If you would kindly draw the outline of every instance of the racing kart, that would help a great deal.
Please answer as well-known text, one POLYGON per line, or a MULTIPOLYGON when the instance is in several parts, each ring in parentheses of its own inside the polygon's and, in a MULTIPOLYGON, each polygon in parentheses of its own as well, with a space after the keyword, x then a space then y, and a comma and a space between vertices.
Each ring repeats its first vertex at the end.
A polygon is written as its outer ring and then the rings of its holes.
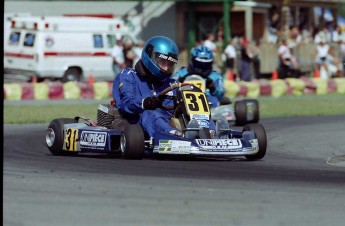
POLYGON ((160 132, 155 133, 153 137, 149 137, 139 124, 130 124, 119 112, 113 104, 100 104, 97 113, 97 122, 82 116, 78 116, 74 118, 60 118, 52 120, 47 128, 45 138, 48 149, 54 155, 60 155, 84 153, 117 153, 128 159, 142 159, 145 153, 199 156, 244 156, 249 160, 256 160, 261 159, 266 155, 267 142, 266 133, 264 127, 260 124, 248 124, 244 126, 242 130, 231 130, 227 121, 223 116, 215 120, 215 130, 210 130, 211 112, 204 92, 192 84, 186 83, 174 83, 159 94, 160 98, 171 99, 175 102, 173 106, 164 107, 164 109, 175 112, 170 122, 171 126, 176 128, 182 132, 183 136, 177 136, 173 134, 160 132), (176 90, 176 96, 166 95, 173 90, 176 90))
MULTIPOLYGON (((249 123, 259 123, 259 102, 255 99, 248 99, 250 98, 237 100, 234 103, 234 107, 232 107, 231 102, 227 97, 222 100, 218 101, 217 106, 211 106, 211 114, 213 119, 217 119, 221 116, 225 117, 228 121, 230 125, 234 124, 238 126, 242 126, 249 123)), ((206 90, 206 83, 203 75, 195 74, 189 74, 185 76, 184 82, 192 83, 198 87, 205 92, 206 90)))

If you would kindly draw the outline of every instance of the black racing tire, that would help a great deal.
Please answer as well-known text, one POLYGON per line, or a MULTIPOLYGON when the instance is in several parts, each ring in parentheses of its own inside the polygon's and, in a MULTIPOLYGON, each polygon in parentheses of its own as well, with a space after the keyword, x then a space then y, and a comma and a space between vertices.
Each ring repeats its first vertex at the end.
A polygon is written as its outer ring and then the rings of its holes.
POLYGON ((242 126, 246 124, 247 120, 247 110, 245 100, 235 101, 234 111, 236 119, 235 124, 238 126, 242 126))
POLYGON ((66 70, 62 78, 62 82, 65 83, 71 81, 73 81, 80 82, 82 78, 81 71, 76 68, 70 68, 66 70))
POLYGON ((242 126, 249 123, 258 123, 259 121, 259 104, 257 100, 255 99, 247 99, 243 100, 237 101, 235 103, 234 110, 235 108, 236 125, 241 126, 242 126), (251 107, 250 111, 248 111, 249 104, 251 107), (252 117, 248 116, 251 115, 252 117))
MULTIPOLYGON (((253 106, 253 110, 252 108, 253 114, 253 118, 252 120, 248 120, 247 118, 247 123, 258 123, 260 118, 259 111, 259 104, 258 100, 254 99, 249 99, 245 100, 246 102, 246 104, 250 102, 253 106)), ((247 108, 247 115, 248 113, 248 106, 247 108)))
POLYGON ((245 155, 246 159, 251 160, 257 160, 261 159, 265 156, 267 148, 267 138, 265 130, 262 124, 258 123, 254 123, 256 124, 248 124, 243 127, 243 131, 254 131, 255 135, 258 140, 259 150, 256 155, 245 155))
POLYGON ((49 150, 52 154, 56 156, 63 155, 67 155, 71 153, 72 152, 63 151, 64 139, 64 125, 66 124, 73 123, 77 123, 77 119, 67 118, 60 118, 58 119, 54 119, 54 120, 50 122, 46 131, 46 144, 49 150))
POLYGON ((143 159, 145 147, 145 141, 144 134, 143 130, 141 126, 137 124, 131 124, 126 127, 126 129, 122 132, 120 140, 120 149, 123 157, 127 159, 143 159))

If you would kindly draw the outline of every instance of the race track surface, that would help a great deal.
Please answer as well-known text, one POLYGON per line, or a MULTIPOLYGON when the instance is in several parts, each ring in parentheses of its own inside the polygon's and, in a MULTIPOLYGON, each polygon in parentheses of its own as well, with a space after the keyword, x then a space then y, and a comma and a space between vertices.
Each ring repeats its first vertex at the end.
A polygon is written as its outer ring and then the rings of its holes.
POLYGON ((3 177, 4 181, 3 204, 4 226, 48 226, 143 225, 158 226, 195 225, 215 226, 224 225, 249 226, 254 225, 341 226, 345 223, 345 116, 322 116, 290 118, 262 119, 261 123, 265 126, 268 138, 268 149, 265 158, 259 161, 247 161, 243 158, 218 159, 208 158, 146 158, 142 160, 127 160, 114 156, 97 155, 69 156, 51 156, 45 144, 45 130, 48 125, 4 125, 4 166, 3 177))

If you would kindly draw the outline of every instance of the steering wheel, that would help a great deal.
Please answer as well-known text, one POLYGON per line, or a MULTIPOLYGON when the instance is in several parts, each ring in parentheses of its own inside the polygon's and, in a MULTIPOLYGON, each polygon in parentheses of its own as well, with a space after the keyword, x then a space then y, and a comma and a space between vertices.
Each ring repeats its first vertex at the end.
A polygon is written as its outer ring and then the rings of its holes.
MULTIPOLYGON (((162 91, 159 93, 158 98, 162 100, 167 99, 172 99, 172 97, 167 95, 166 94, 171 91, 177 88, 182 88, 180 87, 189 86, 193 84, 185 83, 175 83, 166 88, 162 91)), ((174 106, 162 106, 161 108, 165 110, 171 110, 176 109, 175 103, 174 101, 174 106)))

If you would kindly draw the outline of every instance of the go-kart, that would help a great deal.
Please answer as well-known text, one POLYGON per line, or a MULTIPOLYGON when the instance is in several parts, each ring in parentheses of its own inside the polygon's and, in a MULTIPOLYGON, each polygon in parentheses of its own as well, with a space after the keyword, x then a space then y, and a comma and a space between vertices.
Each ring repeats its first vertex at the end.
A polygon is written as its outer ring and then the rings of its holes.
POLYGON ((192 84, 186 83, 174 83, 159 94, 160 98, 173 99, 174 105, 163 108, 175 112, 170 122, 171 126, 176 128, 182 132, 183 136, 177 136, 173 134, 160 132, 155 133, 153 137, 149 137, 139 124, 129 124, 127 120, 122 116, 113 104, 100 104, 97 113, 97 122, 84 117, 78 116, 74 118, 61 118, 51 121, 46 131, 46 143, 49 150, 53 155, 62 155, 74 153, 117 153, 128 159, 142 159, 145 153, 200 156, 244 156, 249 160, 257 160, 262 158, 266 155, 267 142, 266 133, 264 127, 260 124, 246 124, 241 131, 230 129, 227 120, 223 117, 219 117, 215 122, 215 130, 210 130, 211 112, 204 92, 192 84), (172 90, 176 90, 176 96, 170 96, 166 94, 172 90))
MULTIPOLYGON (((232 107, 231 102, 227 97, 222 100, 218 101, 218 99, 216 98, 213 99, 217 99, 217 102, 216 106, 211 106, 211 115, 214 120, 222 116, 226 118, 230 125, 234 124, 238 126, 242 126, 249 123, 259 123, 259 102, 255 99, 239 99, 234 102, 234 108, 232 107)), ((204 92, 206 91, 206 82, 203 75, 195 74, 189 74, 184 77, 184 82, 192 83, 198 87, 204 92)))

